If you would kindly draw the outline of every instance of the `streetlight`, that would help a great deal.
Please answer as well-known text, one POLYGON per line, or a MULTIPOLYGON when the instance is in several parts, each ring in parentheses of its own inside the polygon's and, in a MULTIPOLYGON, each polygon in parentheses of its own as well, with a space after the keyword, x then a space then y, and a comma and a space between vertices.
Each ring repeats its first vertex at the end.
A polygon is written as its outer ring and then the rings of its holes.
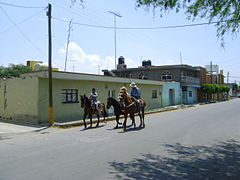
POLYGON ((114 15, 114 33, 115 47, 115 70, 116 68, 116 16, 119 17, 123 17, 118 13, 110 11, 107 11, 110 13, 114 15))

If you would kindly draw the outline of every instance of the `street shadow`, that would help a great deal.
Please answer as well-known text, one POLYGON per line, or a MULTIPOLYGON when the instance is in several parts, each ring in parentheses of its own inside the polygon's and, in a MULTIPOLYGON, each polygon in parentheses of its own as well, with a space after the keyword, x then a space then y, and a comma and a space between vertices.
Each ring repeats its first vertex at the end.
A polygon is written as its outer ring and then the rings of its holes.
POLYGON ((84 131, 88 130, 101 128, 105 126, 106 125, 101 125, 97 126, 94 126, 85 128, 80 131, 84 131))
POLYGON ((228 179, 235 180, 239 180, 240 176, 240 143, 234 140, 230 140, 226 142, 221 142, 211 147, 201 146, 184 146, 180 144, 169 145, 169 144, 163 145, 170 156, 167 157, 159 155, 151 154, 142 154, 141 157, 135 159, 129 162, 109 162, 110 167, 113 171, 109 172, 114 176, 115 179, 128 179, 147 180, 151 179, 172 180, 180 180, 184 179, 195 180, 224 180, 228 179))
POLYGON ((138 131, 144 129, 144 127, 137 127, 133 128, 135 127, 128 128, 127 126, 127 129, 120 132, 118 133, 125 133, 134 131, 138 131))

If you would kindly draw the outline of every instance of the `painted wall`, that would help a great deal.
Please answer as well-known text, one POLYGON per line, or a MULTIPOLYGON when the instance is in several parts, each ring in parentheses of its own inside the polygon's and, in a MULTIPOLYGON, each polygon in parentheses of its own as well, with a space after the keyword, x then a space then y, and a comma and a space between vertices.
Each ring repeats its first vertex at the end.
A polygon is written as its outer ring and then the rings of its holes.
POLYGON ((171 105, 169 101, 169 90, 172 89, 173 89, 174 94, 174 98, 175 104, 176 105, 181 103, 181 90, 180 83, 178 82, 164 82, 162 92, 162 105, 163 107, 171 105))
MULTIPOLYGON (((86 94, 88 97, 92 88, 95 87, 99 96, 98 100, 103 102, 106 104, 108 96, 108 91, 115 91, 115 97, 116 99, 119 92, 119 89, 123 86, 127 87, 128 91, 130 91, 129 83, 113 82, 95 81, 75 80, 53 79, 53 93, 54 113, 54 117, 55 121, 61 122, 65 121, 82 119, 83 113, 83 109, 80 107, 82 103, 62 103, 62 89, 78 89, 78 94, 81 95, 86 94)), ((147 105, 147 109, 161 108, 161 85, 138 84, 138 86, 141 90, 141 94, 142 98, 146 101, 147 105), (152 99, 152 90, 157 90, 158 95, 157 98, 152 99)), ((48 118, 48 81, 44 78, 39 78, 39 91, 38 95, 39 99, 38 103, 39 119, 41 123, 47 122, 48 118)), ((78 97, 78 98, 80 102, 80 97, 78 97)))
POLYGON ((187 92, 188 100, 188 104, 192 104, 197 103, 197 88, 193 87, 190 87, 190 85, 187 89, 188 94, 187 92))
POLYGON ((34 123, 38 122, 38 110, 37 112, 38 106, 37 100, 38 94, 38 82, 37 78, 30 76, 28 77, 20 78, 16 78, 6 79, 5 81, 1 79, 0 82, 0 118, 4 120, 27 122, 34 123))

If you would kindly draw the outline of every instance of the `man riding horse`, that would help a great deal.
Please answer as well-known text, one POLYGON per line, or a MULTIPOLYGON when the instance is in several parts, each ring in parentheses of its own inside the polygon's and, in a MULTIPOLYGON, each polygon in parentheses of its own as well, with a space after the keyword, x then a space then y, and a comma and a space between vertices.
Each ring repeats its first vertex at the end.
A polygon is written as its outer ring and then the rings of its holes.
POLYGON ((135 83, 136 82, 132 82, 130 85, 131 89, 132 88, 130 92, 131 99, 132 98, 135 102, 136 104, 137 112, 139 112, 141 108, 141 104, 140 100, 141 98, 141 94, 140 90, 135 83))
POLYGON ((98 110, 98 106, 97 99, 98 95, 95 88, 92 88, 92 92, 90 93, 89 98, 93 106, 93 110, 94 109, 98 110))

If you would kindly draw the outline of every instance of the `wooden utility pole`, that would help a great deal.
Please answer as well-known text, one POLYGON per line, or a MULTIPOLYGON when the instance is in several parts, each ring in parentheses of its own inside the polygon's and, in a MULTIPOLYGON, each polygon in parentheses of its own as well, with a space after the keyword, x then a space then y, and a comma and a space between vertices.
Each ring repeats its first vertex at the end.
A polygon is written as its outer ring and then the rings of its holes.
POLYGON ((52 90, 52 42, 51 35, 52 37, 51 32, 51 9, 52 7, 50 3, 48 5, 47 17, 48 15, 48 64, 49 80, 49 124, 52 125, 54 124, 53 107, 53 103, 52 90))
POLYGON ((227 85, 229 82, 229 72, 227 72, 227 85))

